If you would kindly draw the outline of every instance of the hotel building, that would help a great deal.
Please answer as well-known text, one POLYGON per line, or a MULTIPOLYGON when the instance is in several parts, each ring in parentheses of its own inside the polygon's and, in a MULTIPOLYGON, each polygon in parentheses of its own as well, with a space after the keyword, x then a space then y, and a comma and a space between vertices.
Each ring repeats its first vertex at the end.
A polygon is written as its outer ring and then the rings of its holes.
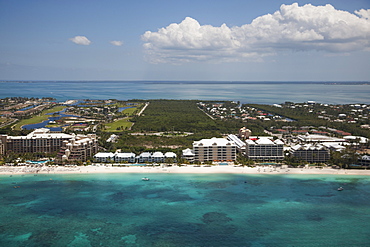
POLYGON ((57 159, 58 162, 69 161, 85 161, 89 158, 94 156, 93 155, 98 151, 97 139, 95 134, 88 134, 87 136, 85 135, 77 135, 72 138, 68 140, 63 141, 62 145, 58 154, 57 159))
POLYGON ((293 146, 290 152, 293 156, 310 163, 321 162, 325 162, 329 160, 330 158, 330 150, 324 146, 320 144, 308 144, 302 145, 298 144, 298 145, 293 146))
POLYGON ((244 142, 246 142, 246 155, 249 159, 259 161, 282 161, 284 158, 283 146, 284 144, 280 139, 274 141, 274 140, 268 137, 259 137, 261 138, 256 138, 248 139, 244 142))
POLYGON ((0 148, 1 154, 11 152, 20 154, 23 153, 48 153, 59 152, 58 158, 61 158, 64 154, 74 160, 79 160, 84 161, 95 153, 97 152, 97 139, 95 134, 84 135, 80 135, 60 133, 52 133, 48 128, 40 128, 42 129, 37 129, 25 136, 15 136, 1 135, 0 140, 2 148, 0 148))
POLYGON ((3 153, 9 152, 18 153, 28 153, 45 152, 47 153, 58 152, 62 145, 63 141, 69 140, 75 136, 73 135, 62 133, 51 133, 49 129, 45 128, 40 128, 42 129, 37 129, 30 133, 26 136, 15 136, 1 135, 0 138, 1 142, 4 144, 4 148, 3 153))
POLYGON ((194 160, 200 162, 210 161, 215 162, 228 162, 236 160, 236 147, 235 143, 226 139, 222 138, 213 138, 209 139, 201 139, 203 140, 193 142, 194 160))

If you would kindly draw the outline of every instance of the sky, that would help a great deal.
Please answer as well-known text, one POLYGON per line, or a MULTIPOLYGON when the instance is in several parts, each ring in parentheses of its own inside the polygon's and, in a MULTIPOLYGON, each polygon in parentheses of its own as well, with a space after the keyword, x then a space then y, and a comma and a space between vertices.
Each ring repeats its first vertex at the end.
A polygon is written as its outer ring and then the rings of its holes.
POLYGON ((207 81, 370 81, 370 0, 333 0, 291 1, 269 0, 108 0, 0 0, 0 80, 126 80, 207 81))

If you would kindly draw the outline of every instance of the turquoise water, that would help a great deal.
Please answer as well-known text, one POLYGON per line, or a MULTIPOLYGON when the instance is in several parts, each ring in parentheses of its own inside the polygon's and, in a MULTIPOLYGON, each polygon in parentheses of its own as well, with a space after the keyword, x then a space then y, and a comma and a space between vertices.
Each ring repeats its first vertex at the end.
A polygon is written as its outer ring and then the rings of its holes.
POLYGON ((58 81, 49 82, 43 81, 34 81, 27 83, 7 82, 0 82, 0 98, 11 97, 53 97, 60 101, 72 99, 117 99, 121 100, 138 99, 182 99, 205 100, 230 100, 239 101, 243 103, 256 103, 265 104, 284 103, 285 101, 300 102, 314 101, 322 103, 334 104, 369 103, 370 87, 369 83, 365 84, 354 83, 338 84, 303 82, 171 82, 129 81, 66 81, 68 82, 58 81))
POLYGON ((285 246, 369 246, 370 240, 369 230, 370 220, 370 177, 362 176, 294 175, 202 174, 108 174, 66 175, 26 175, 0 176, 0 246, 285 246), (141 181, 144 176, 150 177, 150 181, 141 181), (336 191, 339 186, 344 186, 343 192, 336 191))

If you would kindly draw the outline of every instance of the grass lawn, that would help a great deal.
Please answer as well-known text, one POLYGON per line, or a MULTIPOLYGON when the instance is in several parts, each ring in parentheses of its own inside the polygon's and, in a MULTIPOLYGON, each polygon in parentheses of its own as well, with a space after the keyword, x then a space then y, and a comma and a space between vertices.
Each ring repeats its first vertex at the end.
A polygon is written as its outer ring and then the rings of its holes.
POLYGON ((125 118, 111 123, 105 124, 105 130, 103 131, 110 132, 120 132, 131 127, 133 123, 128 121, 131 118, 125 118), (122 128, 118 130, 117 129, 117 128, 122 128))
POLYGON ((51 115, 46 115, 47 113, 51 113, 61 111, 66 107, 64 106, 56 106, 56 107, 46 110, 42 111, 40 114, 29 119, 24 119, 17 123, 14 128, 16 130, 21 130, 21 127, 24 125, 40 123, 48 119, 48 117, 51 117, 51 115))
POLYGON ((132 108, 128 108, 121 112, 129 115, 132 115, 136 110, 137 112, 138 107, 136 106, 132 108))

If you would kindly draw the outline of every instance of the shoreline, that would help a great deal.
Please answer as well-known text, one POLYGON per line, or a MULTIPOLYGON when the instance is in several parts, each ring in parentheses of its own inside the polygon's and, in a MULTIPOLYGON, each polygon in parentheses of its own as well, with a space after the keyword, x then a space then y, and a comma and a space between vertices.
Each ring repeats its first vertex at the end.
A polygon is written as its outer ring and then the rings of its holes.
POLYGON ((62 166, 48 167, 50 166, 36 167, 19 166, 19 167, 0 166, 0 175, 50 174, 82 174, 127 173, 140 173, 144 174, 151 173, 170 173, 206 174, 214 174, 218 173, 229 174, 292 174, 323 175, 355 175, 370 176, 370 170, 335 169, 329 168, 292 168, 258 167, 253 168, 249 167, 222 166, 200 167, 188 166, 154 167, 150 166, 128 167, 98 166, 72 166, 68 167, 62 166))

